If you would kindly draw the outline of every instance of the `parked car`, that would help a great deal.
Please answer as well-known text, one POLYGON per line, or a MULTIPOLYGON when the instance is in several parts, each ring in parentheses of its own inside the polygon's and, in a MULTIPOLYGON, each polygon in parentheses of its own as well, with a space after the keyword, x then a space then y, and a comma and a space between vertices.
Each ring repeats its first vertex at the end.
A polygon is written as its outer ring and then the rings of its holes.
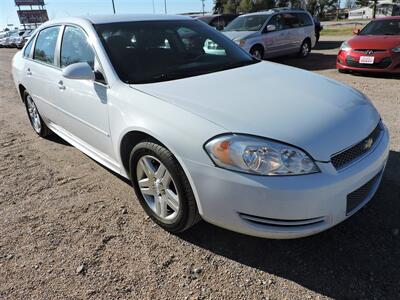
POLYGON ((400 73, 400 16, 394 17, 387 17, 373 20, 369 23, 360 31, 358 30, 355 32, 356 36, 345 42, 341 46, 337 58, 336 68, 341 72, 356 71, 361 72, 400 73))
POLYGON ((28 29, 21 31, 18 36, 18 38, 17 36, 13 42, 16 48, 21 49, 23 49, 22 48, 27 40, 28 40, 33 30, 31 29, 28 29))
POLYGON ((217 14, 215 15, 207 15, 198 17, 197 19, 217 29, 218 30, 222 30, 239 15, 235 14, 217 14))
POLYGON ((316 42, 315 29, 315 25, 312 16, 307 12, 303 10, 287 9, 274 9, 266 11, 242 15, 237 18, 226 27, 223 33, 258 59, 268 58, 297 53, 301 57, 307 57, 316 42))
POLYGON ((379 185, 389 152, 389 134, 376 109, 364 95, 352 88, 313 73, 282 65, 257 60, 221 34, 203 23, 187 17, 164 15, 113 15, 53 20, 42 25, 22 50, 13 57, 12 74, 33 129, 41 137, 55 133, 109 169, 131 180, 139 202, 152 220, 170 232, 183 232, 201 219, 222 227, 246 234, 272 238, 294 238, 315 234, 331 227, 350 217, 371 199, 379 185), (211 39, 224 53, 205 53, 204 44, 211 39))
POLYGON ((10 48, 16 48, 18 43, 20 42, 20 38, 23 36, 26 31, 26 29, 22 29, 15 32, 10 36, 9 45, 10 48))
POLYGON ((3 32, 2 36, 0 38, 0 46, 1 48, 8 47, 9 47, 10 43, 10 35, 11 37, 14 33, 14 31, 6 31, 8 32, 3 32))

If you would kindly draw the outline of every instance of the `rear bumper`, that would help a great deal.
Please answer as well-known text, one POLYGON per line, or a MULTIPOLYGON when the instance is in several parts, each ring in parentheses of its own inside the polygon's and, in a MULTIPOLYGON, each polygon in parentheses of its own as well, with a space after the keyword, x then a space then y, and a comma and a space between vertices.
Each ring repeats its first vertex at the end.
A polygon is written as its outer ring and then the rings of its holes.
POLYGON ((356 71, 361 72, 386 73, 400 74, 400 53, 383 52, 370 55, 367 55, 363 53, 350 51, 339 51, 338 56, 337 54, 336 68, 340 70, 356 71), (361 64, 359 62, 360 56, 373 56, 375 61, 373 65, 361 64))
POLYGON ((249 175, 230 171, 215 167, 200 165, 192 161, 184 162, 190 174, 197 198, 200 213, 205 220, 218 226, 241 233, 261 237, 281 239, 302 237, 312 235, 325 230, 341 222, 353 214, 366 204, 373 196, 379 185, 389 152, 389 136, 386 127, 375 149, 360 160, 340 171, 336 171, 331 163, 318 163, 322 173, 299 176, 270 177, 249 175), (360 190, 368 184, 368 190, 356 204, 349 210, 348 195, 360 190))

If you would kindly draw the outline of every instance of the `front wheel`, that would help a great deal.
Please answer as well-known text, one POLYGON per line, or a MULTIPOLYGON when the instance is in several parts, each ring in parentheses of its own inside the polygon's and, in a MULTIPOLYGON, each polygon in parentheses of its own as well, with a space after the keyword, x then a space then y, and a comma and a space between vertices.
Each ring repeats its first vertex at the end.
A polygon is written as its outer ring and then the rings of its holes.
POLYGON ((298 56, 301 57, 307 57, 311 51, 311 44, 309 40, 307 39, 305 40, 304 40, 298 53, 298 56))
POLYGON ((250 54, 254 57, 259 60, 262 60, 264 57, 264 49, 260 46, 257 45, 257 46, 252 47, 250 51, 250 54))
POLYGON ((197 207, 194 195, 189 182, 182 168, 179 163, 170 151, 156 141, 149 139, 138 144, 132 151, 130 157, 130 174, 133 186, 140 203, 143 208, 153 221, 166 230, 175 233, 184 231, 194 225, 201 219, 197 207))
POLYGON ((24 100, 26 108, 27 113, 32 127, 37 134, 41 137, 45 137, 50 134, 50 130, 49 129, 43 121, 39 113, 35 103, 31 95, 26 91, 24 93, 24 100))

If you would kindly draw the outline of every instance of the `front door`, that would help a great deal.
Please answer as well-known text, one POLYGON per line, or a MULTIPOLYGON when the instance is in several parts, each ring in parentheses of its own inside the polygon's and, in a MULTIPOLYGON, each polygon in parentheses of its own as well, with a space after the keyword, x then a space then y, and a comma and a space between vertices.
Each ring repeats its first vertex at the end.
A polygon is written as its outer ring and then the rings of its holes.
POLYGON ((265 51, 265 57, 271 57, 285 55, 288 49, 288 39, 287 34, 288 34, 287 30, 284 30, 283 18, 282 18, 281 14, 277 14, 270 19, 264 29, 262 36, 263 43, 265 51), (270 25, 275 25, 275 30, 268 32, 266 28, 270 25))
POLYGON ((66 25, 64 30, 60 47, 60 65, 61 69, 58 75, 53 80, 57 80, 58 90, 58 106, 63 114, 60 124, 63 128, 71 134, 92 151, 96 151, 96 153, 106 159, 114 157, 110 134, 108 118, 108 88, 105 84, 89 80, 84 80, 68 79, 62 76, 62 70, 72 64, 80 62, 85 62, 89 64, 93 70, 102 71, 92 47, 88 41, 86 33, 78 27, 66 25))

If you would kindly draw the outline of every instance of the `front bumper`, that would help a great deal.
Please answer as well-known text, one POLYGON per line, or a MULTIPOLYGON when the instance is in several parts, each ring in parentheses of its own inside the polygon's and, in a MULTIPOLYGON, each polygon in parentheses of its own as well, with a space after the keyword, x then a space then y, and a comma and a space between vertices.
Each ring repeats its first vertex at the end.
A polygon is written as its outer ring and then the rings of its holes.
POLYGON ((395 74, 400 73, 400 53, 392 53, 388 51, 380 52, 369 55, 361 52, 349 51, 344 51, 340 50, 338 54, 336 64, 337 69, 341 70, 356 71, 361 72, 384 73, 391 73, 395 74), (374 56, 374 64, 371 65, 358 63, 361 56, 374 56))
POLYGON ((234 172, 211 166, 200 165, 192 161, 184 160, 185 165, 190 175, 198 203, 199 211, 204 220, 221 227, 245 234, 261 237, 281 239, 304 237, 323 231, 341 222, 364 206, 372 197, 378 188, 389 153, 389 134, 385 127, 376 146, 361 159, 340 171, 336 170, 331 163, 317 163, 322 173, 297 176, 265 177, 234 172), (370 186, 368 191, 361 200, 349 213, 347 199, 348 195, 366 185, 368 182, 370 186))

